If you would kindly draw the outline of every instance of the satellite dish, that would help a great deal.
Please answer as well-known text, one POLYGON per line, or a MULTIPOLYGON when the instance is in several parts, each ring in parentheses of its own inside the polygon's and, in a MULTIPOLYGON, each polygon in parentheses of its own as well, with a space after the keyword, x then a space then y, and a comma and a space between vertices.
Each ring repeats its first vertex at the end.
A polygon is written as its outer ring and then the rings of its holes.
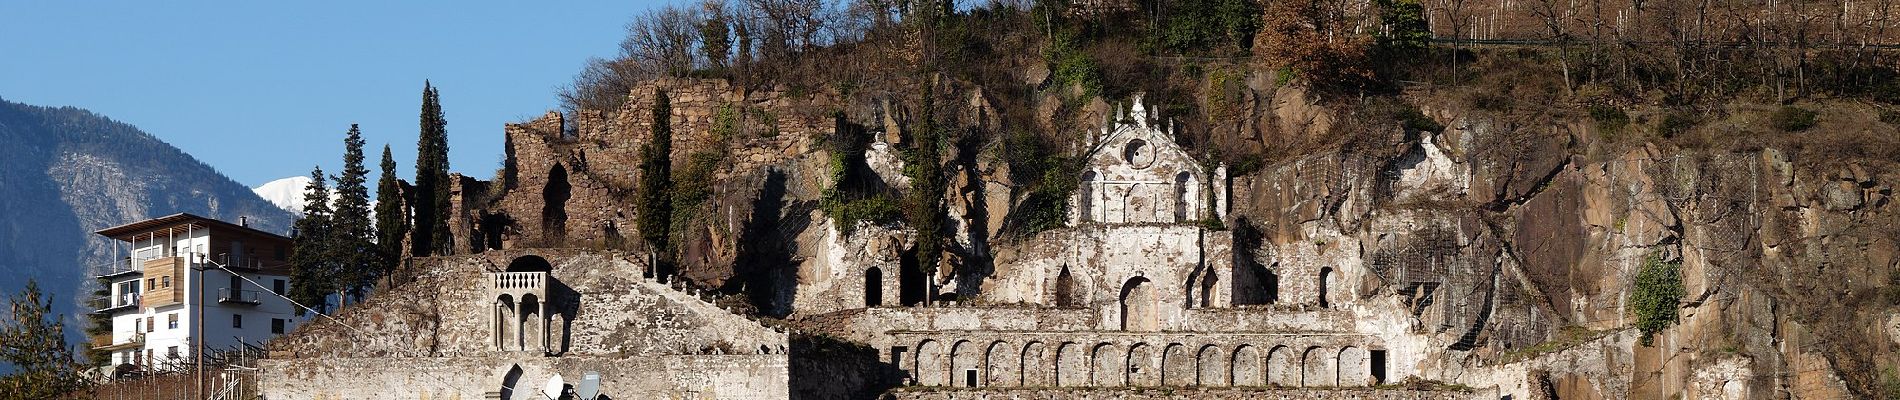
POLYGON ((596 371, 585 371, 583 378, 577 385, 576 392, 580 400, 594 400, 598 397, 600 390, 600 374, 596 371))
POLYGON ((550 378, 543 390, 543 394, 548 398, 558 400, 563 393, 566 385, 562 377, 558 373, 550 378))

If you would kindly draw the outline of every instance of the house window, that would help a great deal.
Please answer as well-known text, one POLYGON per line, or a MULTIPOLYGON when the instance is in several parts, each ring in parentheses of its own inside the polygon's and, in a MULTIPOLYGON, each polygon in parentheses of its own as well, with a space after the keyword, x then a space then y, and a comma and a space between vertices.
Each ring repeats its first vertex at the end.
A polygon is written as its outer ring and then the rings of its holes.
POLYGON ((135 318, 133 323, 132 326, 134 330, 134 333, 137 333, 139 331, 139 327, 141 323, 142 318, 135 318))
POLYGON ((271 321, 271 333, 276 334, 281 334, 285 333, 286 320, 282 319, 274 318, 271 321))
POLYGON ((167 354, 169 358, 175 359, 179 358, 178 346, 169 346, 167 354))
POLYGON ((146 278, 146 287, 154 290, 158 288, 155 278, 146 278))
POLYGON ((155 322, 157 318, 145 319, 145 332, 149 332, 153 331, 155 326, 155 322))
POLYGON ((236 314, 232 315, 233 328, 243 328, 242 319, 242 315, 236 314))
POLYGON ((171 276, 161 276, 160 284, 162 288, 170 288, 172 285, 172 281, 171 276))
POLYGON ((168 329, 178 329, 178 314, 168 314, 168 329))
POLYGON ((282 279, 274 279, 273 281, 273 285, 272 292, 278 295, 283 295, 286 291, 286 281, 282 279))

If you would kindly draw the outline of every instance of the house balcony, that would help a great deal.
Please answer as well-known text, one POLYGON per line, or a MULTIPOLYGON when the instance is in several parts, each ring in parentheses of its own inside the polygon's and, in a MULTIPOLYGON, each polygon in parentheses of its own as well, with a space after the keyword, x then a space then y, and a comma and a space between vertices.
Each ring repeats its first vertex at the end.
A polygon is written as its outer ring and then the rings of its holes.
POLYGON ((227 304, 256 305, 261 303, 261 295, 258 291, 250 290, 232 290, 228 288, 220 288, 218 294, 218 303, 227 304))
POLYGON ((100 343, 95 341, 93 348, 97 350, 106 351, 112 351, 142 347, 145 342, 145 333, 138 333, 125 340, 114 343, 100 343))
POLYGON ((109 296, 96 299, 94 304, 99 304, 103 307, 98 309, 94 312, 101 313, 110 313, 130 309, 134 309, 139 305, 142 298, 140 293, 124 293, 117 296, 109 296))
POLYGON ((491 278, 491 289, 497 293, 509 294, 519 297, 524 294, 533 294, 540 298, 546 299, 549 276, 549 272, 495 272, 489 274, 491 278))

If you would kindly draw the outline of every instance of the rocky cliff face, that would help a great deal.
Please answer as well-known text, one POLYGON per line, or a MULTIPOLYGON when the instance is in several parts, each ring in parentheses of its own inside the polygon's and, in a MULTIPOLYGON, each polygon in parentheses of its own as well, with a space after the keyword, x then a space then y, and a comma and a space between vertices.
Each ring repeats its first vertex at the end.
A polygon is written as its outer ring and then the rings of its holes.
MULTIPOLYGON (((1445 94, 1409 94, 1381 100, 1403 105, 1410 114, 1318 99, 1301 86, 1250 75, 1213 122, 1183 123, 1179 140, 1205 162, 1249 160, 1231 168, 1231 205, 1217 225, 1230 232, 1234 261, 1231 304, 1347 305, 1360 314, 1358 332, 1377 335, 1395 350, 1424 355, 1407 375, 1557 398, 1848 397, 1876 394, 1900 336, 1893 290, 1897 231, 1891 203, 1894 162, 1877 151, 1831 151, 1842 147, 1885 146, 1897 132, 1866 106, 1823 104, 1822 124, 1799 136, 1762 132, 1759 110, 1728 110, 1732 118, 1673 138, 1613 132, 1563 105, 1484 110, 1445 94), (1679 264, 1684 289, 1679 318, 1644 345, 1629 301, 1645 263, 1679 264)), ((713 154, 704 202, 679 237, 682 275, 700 284, 753 295, 754 307, 817 320, 858 307, 868 280, 900 281, 901 293, 881 295, 885 306, 940 299, 980 306, 1042 301, 998 285, 1009 261, 1037 257, 1033 223, 1050 209, 1075 206, 1038 197, 1044 190, 1004 131, 1052 129, 1046 158, 1080 157, 1126 104, 990 95, 1015 92, 954 82, 940 84, 936 122, 960 130, 942 161, 948 174, 948 260, 927 277, 915 263, 916 234, 896 222, 838 222, 819 205, 842 164, 862 164, 883 188, 909 190, 899 149, 910 146, 919 112, 902 90, 802 93, 734 88, 724 81, 666 80, 641 85, 624 110, 565 121, 558 114, 508 129, 510 166, 497 199, 470 212, 483 223, 457 240, 495 248, 544 246, 564 237, 570 245, 595 245, 631 236, 630 192, 650 94, 659 88, 675 93, 675 171, 690 170, 694 154, 713 154), (863 160, 837 158, 825 138, 855 129, 870 130, 863 160), (858 278, 868 264, 899 277, 858 278), (827 125, 826 109, 843 119, 827 125)), ((1217 109, 1206 97, 1174 97, 1155 103, 1185 102, 1190 109, 1217 109)))
POLYGON ((250 190, 177 149, 135 128, 80 109, 40 107, 0 101, 0 144, 0 188, 0 244, 0 272, 0 290, 15 292, 29 279, 37 280, 56 296, 56 311, 69 315, 69 327, 83 326, 77 316, 86 311, 80 303, 89 298, 93 284, 89 276, 106 268, 113 256, 111 240, 90 233, 95 230, 172 213, 186 212, 232 221, 245 217, 254 228, 283 233, 293 216, 255 196, 250 190))

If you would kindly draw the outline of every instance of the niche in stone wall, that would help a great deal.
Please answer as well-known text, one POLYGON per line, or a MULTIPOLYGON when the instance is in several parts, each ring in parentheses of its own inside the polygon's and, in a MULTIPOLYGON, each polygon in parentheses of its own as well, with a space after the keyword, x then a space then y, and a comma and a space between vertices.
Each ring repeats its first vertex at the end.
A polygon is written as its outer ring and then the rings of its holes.
POLYGON ((1188 172, 1180 172, 1175 176, 1174 191, 1174 220, 1178 223, 1183 223, 1191 221, 1194 216, 1190 211, 1191 207, 1191 197, 1190 189, 1193 182, 1191 176, 1188 172))
POLYGON ((571 197, 571 187, 565 167, 557 163, 551 168, 543 192, 543 200, 542 227, 544 236, 549 239, 559 239, 565 237, 567 217, 566 208, 566 203, 571 197))
POLYGON ((1126 281, 1121 291, 1121 313, 1122 317, 1121 326, 1123 331, 1132 331, 1151 332, 1157 330, 1158 322, 1156 312, 1156 300, 1154 285, 1150 280, 1144 277, 1137 276, 1126 281))
POLYGON ((1063 266, 1056 278, 1053 286, 1053 304, 1057 307, 1077 307, 1079 302, 1075 298, 1074 280, 1067 266, 1063 266))
POLYGON ((1078 192, 1078 208, 1079 220, 1082 222, 1092 222, 1097 211, 1094 206, 1094 191, 1095 182, 1098 178, 1098 174, 1093 171, 1087 171, 1081 176, 1078 192))

